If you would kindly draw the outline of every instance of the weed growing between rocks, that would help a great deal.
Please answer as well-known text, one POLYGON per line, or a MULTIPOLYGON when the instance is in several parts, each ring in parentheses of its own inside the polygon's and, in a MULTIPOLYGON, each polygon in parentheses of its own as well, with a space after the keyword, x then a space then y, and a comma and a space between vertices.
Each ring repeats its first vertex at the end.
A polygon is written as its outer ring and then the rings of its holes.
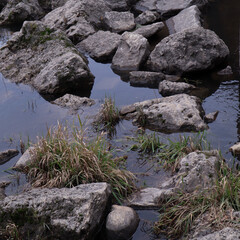
POLYGON ((120 120, 120 116, 119 111, 115 104, 115 101, 110 97, 105 97, 104 103, 103 103, 100 111, 98 115, 96 120, 94 121, 94 125, 98 128, 103 129, 108 131, 111 136, 114 132, 116 124, 118 124, 120 120))
POLYGON ((145 153, 155 154, 155 157, 158 159, 159 163, 163 165, 165 169, 170 169, 175 173, 178 169, 179 165, 179 161, 185 156, 190 153, 196 151, 210 150, 210 145, 206 140, 206 136, 205 132, 194 134, 188 137, 179 135, 179 141, 172 141, 171 139, 165 140, 161 140, 160 136, 158 136, 155 132, 149 135, 144 134, 139 135, 134 139, 137 143, 132 146, 131 149, 132 150, 138 149, 140 152, 145 153))
POLYGON ((106 182, 111 184, 114 197, 118 200, 132 192, 135 187, 133 182, 134 180, 134 175, 128 171, 119 169, 120 162, 113 158, 113 152, 109 151, 108 146, 102 135, 91 141, 85 138, 83 130, 74 127, 71 132, 68 128, 58 124, 57 129, 49 129, 46 137, 41 138, 35 146, 35 150, 33 153, 33 163, 29 166, 28 175, 33 187, 72 187, 81 184, 97 182, 106 182))
POLYGON ((205 191, 192 193, 179 193, 162 203, 161 213, 159 219, 154 228, 156 234, 165 234, 171 239, 178 239, 182 236, 186 235, 190 230, 196 219, 199 219, 205 229, 208 227, 219 230, 226 226, 239 227, 239 220, 235 219, 233 212, 240 210, 240 174, 238 170, 229 168, 223 160, 221 160, 221 165, 218 172, 218 179, 215 186, 205 191))

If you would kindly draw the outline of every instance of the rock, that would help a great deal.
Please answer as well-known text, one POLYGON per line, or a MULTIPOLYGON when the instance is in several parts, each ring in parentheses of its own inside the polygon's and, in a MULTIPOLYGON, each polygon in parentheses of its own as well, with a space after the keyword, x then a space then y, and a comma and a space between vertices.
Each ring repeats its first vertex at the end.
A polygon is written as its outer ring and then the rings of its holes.
POLYGON ((18 226, 18 231, 24 239, 74 239, 93 240, 101 228, 108 206, 111 190, 110 186, 105 183, 93 183, 91 184, 83 184, 73 188, 49 189, 34 189, 15 196, 6 197, 1 203, 0 215, 6 220, 0 223, 1 227, 4 227, 10 219, 18 226))
POLYGON ((230 147, 229 151, 232 152, 233 155, 239 155, 240 153, 240 143, 236 143, 236 144, 231 147, 230 147))
POLYGON ((0 52, 0 56, 2 60, 0 63, 0 72, 12 82, 28 84, 32 86, 42 94, 64 94, 68 92, 79 91, 90 91, 92 87, 94 77, 91 73, 87 65, 88 63, 84 56, 80 54, 72 43, 63 32, 48 27, 41 22, 33 21, 35 22, 25 22, 20 32, 15 35, 0 52))
POLYGON ((39 4, 46 13, 47 13, 58 7, 60 7, 64 5, 68 0, 38 0, 39 4))
POLYGON ((146 209, 159 209, 160 207, 160 202, 165 199, 171 196, 172 196, 173 192, 172 189, 168 189, 150 188, 145 188, 136 193, 133 193, 131 196, 130 195, 125 203, 126 204, 134 208, 135 209, 139 210, 146 209))
POLYGON ((165 75, 162 73, 139 71, 133 71, 129 73, 130 84, 131 86, 140 87, 158 88, 159 82, 160 82, 165 79, 165 75))
POLYGON ((177 82, 181 80, 181 77, 176 75, 165 75, 165 79, 168 81, 175 82, 177 82))
POLYGON ((39 4, 38 0, 26 0, 22 1, 16 0, 10 0, 4 8, 0 14, 0 25, 18 25, 22 23, 26 20, 37 20, 43 17, 44 15, 44 11, 39 4))
POLYGON ((121 36, 115 33, 112 33, 108 31, 101 31, 101 30, 96 33, 88 37, 77 45, 77 47, 86 52, 89 53, 90 57, 91 57, 97 61, 104 62, 111 61, 115 53, 120 42, 121 36))
POLYGON ((128 7, 126 0, 105 0, 107 4, 109 7, 110 8, 113 10, 120 11, 125 11, 129 9, 129 5, 128 7))
POLYGON ((166 182, 162 184, 162 188, 168 188, 173 189, 174 192, 183 191, 181 192, 191 193, 197 190, 202 191, 209 188, 214 185, 216 181, 218 176, 217 171, 219 163, 220 157, 218 151, 214 151, 198 152, 193 152, 189 154, 185 157, 181 159, 179 166, 179 170, 173 178, 166 182))
POLYGON ((153 23, 158 20, 160 19, 160 15, 156 12, 147 10, 142 13, 136 18, 135 19, 135 23, 142 25, 145 25, 153 23))
POLYGON ((227 66, 227 67, 217 72, 218 75, 233 75, 233 72, 231 66, 227 66))
POLYGON ((207 235, 194 238, 196 237, 189 239, 192 240, 233 240, 240 239, 240 230, 236 228, 233 228, 227 227, 223 229, 207 235))
POLYGON ((219 111, 215 111, 217 112, 213 112, 208 114, 204 116, 204 121, 207 123, 211 123, 215 121, 219 113, 219 111))
POLYGON ((135 232, 138 226, 140 220, 136 212, 131 208, 123 206, 113 205, 110 213, 108 214, 106 222, 106 231, 107 239, 110 240, 125 240, 130 239, 135 232))
POLYGON ((52 102, 52 103, 62 107, 69 108, 75 111, 80 109, 82 107, 91 106, 95 104, 95 101, 86 97, 81 97, 69 94, 65 94, 65 95, 53 101, 52 102))
POLYGON ((141 1, 137 1, 136 5, 134 7, 135 11, 141 12, 150 11, 156 11, 156 0, 139 0, 141 1))
POLYGON ((168 96, 169 96, 182 93, 188 93, 193 89, 196 87, 194 85, 182 82, 174 82, 165 80, 159 83, 159 89, 158 87, 159 92, 163 97, 168 96))
POLYGON ((113 58, 112 63, 112 69, 118 71, 137 71, 142 63, 143 63, 148 56, 149 54, 149 44, 146 38, 145 38, 138 34, 134 33, 125 32, 122 36, 121 41, 118 48, 116 53, 113 58))
POLYGON ((19 159, 15 164, 13 167, 14 170, 20 171, 24 171, 26 167, 30 164, 31 164, 32 160, 33 160, 32 155, 32 154, 34 151, 35 150, 34 147, 29 147, 19 159))
POLYGON ((134 33, 140 34, 141 35, 146 38, 148 38, 159 32, 164 28, 164 24, 161 22, 157 22, 159 23, 153 23, 153 24, 141 27, 134 31, 134 33))
POLYGON ((148 62, 148 68, 153 71, 160 71, 168 74, 179 75, 187 74, 197 72, 209 70, 220 67, 226 63, 226 60, 229 54, 228 48, 225 44, 213 31, 204 29, 200 27, 186 30, 169 36, 163 39, 155 48, 150 55, 148 62))
POLYGON ((190 96, 186 94, 180 94, 168 97, 149 100, 141 102, 125 107, 120 110, 120 114, 127 119, 132 118, 133 120, 133 124, 136 125, 144 126, 150 129, 158 131, 170 133, 174 132, 197 131, 201 131, 206 129, 209 127, 203 122, 204 111, 202 108, 200 99, 194 96, 190 96), (131 113, 126 111, 131 108, 131 113))
POLYGON ((10 184, 12 183, 8 181, 0 181, 0 201, 4 199, 6 196, 5 192, 5 188, 10 184))
POLYGON ((7 162, 11 159, 19 154, 19 151, 16 149, 11 149, 4 151, 0 152, 0 165, 1 165, 7 162))
POLYGON ((122 12, 113 11, 109 12, 106 12, 103 20, 107 28, 113 32, 117 33, 121 33, 125 31, 129 31, 135 28, 134 16, 132 13, 128 12, 122 12))
POLYGON ((197 27, 201 27, 201 13, 196 5, 194 5, 190 7, 181 11, 180 13, 175 16, 171 18, 166 21, 167 27, 168 25, 169 33, 171 34, 175 33, 180 32, 187 29, 197 27))
POLYGON ((176 3, 176 0, 159 0, 161 1, 156 1, 156 9, 163 17, 167 17, 172 16, 184 9, 189 7, 192 5, 197 5, 198 7, 202 7, 206 5, 207 4, 209 0, 178 0, 176 3))
POLYGON ((95 32, 95 28, 102 28, 102 20, 104 16, 105 12, 112 10, 107 6, 107 3, 103 0, 93 1, 95 0, 83 0, 79 1, 73 0, 68 0, 64 6, 57 8, 46 15, 43 20, 49 27, 53 27, 58 28, 66 32, 68 36, 74 43, 78 43, 87 37, 95 32))

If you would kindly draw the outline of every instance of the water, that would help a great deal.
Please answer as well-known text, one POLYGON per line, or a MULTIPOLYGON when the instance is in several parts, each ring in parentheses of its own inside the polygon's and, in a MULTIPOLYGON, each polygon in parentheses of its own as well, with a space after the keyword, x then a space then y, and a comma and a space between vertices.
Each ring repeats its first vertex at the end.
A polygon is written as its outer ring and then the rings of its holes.
MULTIPOLYGON (((207 113, 218 110, 219 114, 217 119, 214 123, 210 124, 207 133, 208 139, 214 148, 219 148, 227 159, 231 159, 232 157, 228 150, 233 144, 240 140, 239 85, 239 22, 240 6, 237 0, 224 0, 211 3, 206 14, 205 25, 216 32, 226 43, 231 51, 231 55, 229 61, 234 71, 233 77, 223 81, 209 84, 203 98, 203 107, 207 113)), ((46 132, 46 128, 57 124, 57 121, 63 122, 68 121, 72 121, 76 119, 76 115, 71 115, 67 109, 64 109, 50 103, 44 99, 34 90, 31 87, 20 84, 18 85, 11 83, 0 75, 0 151, 10 148, 19 148, 19 144, 20 138, 26 142, 27 140, 35 141, 37 136, 43 136, 46 132)), ((157 97, 161 97, 157 90, 145 88, 135 88, 130 86, 128 82, 124 82, 120 77, 112 72, 109 64, 101 64, 89 59, 89 65, 92 72, 95 76, 95 82, 91 94, 91 98, 103 100, 106 95, 114 97, 117 105, 120 106, 157 97)), ((161 170, 157 171, 155 163, 142 158, 135 152, 129 151, 128 156, 127 168, 132 171, 139 174, 138 176, 141 180, 139 185, 156 186, 164 180, 169 175, 161 170)), ((18 155, 10 161, 3 165, 0 165, 0 179, 5 179, 11 177, 12 183, 7 189, 7 194, 11 194, 17 191, 18 185, 24 183, 25 179, 23 175, 16 174, 9 170, 21 155, 18 155), (10 171, 13 175, 8 175, 10 171)), ((137 127, 132 126, 131 121, 123 121, 117 128, 117 135, 113 138, 112 143, 120 149, 127 148, 132 144, 126 140, 126 136, 130 136, 136 134, 137 127)), ((157 219, 157 212, 153 211, 138 211, 141 219, 140 225, 132 240, 147 239, 155 239, 149 232, 149 223, 157 219)), ((0 46, 4 45, 7 39, 11 36, 12 32, 8 29, 0 29, 0 46)), ((88 113, 83 109, 77 113, 83 118, 88 113)), ((176 134, 171 134, 163 137, 176 137, 176 134)), ((92 108, 95 113, 98 106, 92 108)))

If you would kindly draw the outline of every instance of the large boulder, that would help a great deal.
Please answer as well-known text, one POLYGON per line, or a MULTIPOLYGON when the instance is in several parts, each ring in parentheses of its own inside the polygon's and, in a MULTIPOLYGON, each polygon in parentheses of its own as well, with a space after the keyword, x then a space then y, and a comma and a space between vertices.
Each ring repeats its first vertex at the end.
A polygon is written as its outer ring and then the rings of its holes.
POLYGON ((175 16, 171 18, 166 21, 167 27, 168 25, 169 33, 171 34, 175 33, 180 32, 189 28, 201 27, 201 13, 197 6, 195 5, 181 11, 180 13, 175 16))
POLYGON ((112 33, 108 31, 103 31, 101 30, 96 33, 92 35, 91 35, 77 45, 77 47, 86 52, 94 59, 101 62, 111 61, 116 51, 121 39, 120 35, 116 33, 112 33))
POLYGON ((111 193, 111 189, 109 185, 105 183, 94 183, 92 184, 84 184, 73 188, 51 189, 36 189, 14 196, 10 196, 1 201, 0 214, 0 220, 4 217, 4 221, 0 221, 1 228, 4 229, 7 223, 12 222, 18 227, 19 234, 25 239, 71 239, 92 240, 101 229, 108 208, 109 198, 111 193))
POLYGON ((45 13, 41 6, 39 4, 38 0, 21 0, 23 1, 15 0, 10 0, 4 8, 0 14, 0 25, 18 25, 22 23, 26 20, 37 20, 43 17, 45 13))
POLYGON ((122 12, 113 11, 109 12, 106 12, 103 20, 107 28, 113 32, 117 33, 121 33, 125 31, 129 31, 135 28, 134 16, 132 13, 128 12, 122 12))
POLYGON ((192 28, 169 36, 163 39, 155 48, 150 55, 147 64, 149 69, 153 71, 157 71, 164 72, 170 74, 182 75, 197 72, 209 70, 225 65, 227 58, 229 54, 229 50, 225 43, 212 31, 198 27, 196 28, 192 28))
POLYGON ((112 69, 116 71, 136 71, 140 69, 141 64, 145 61, 149 54, 149 44, 147 40, 147 39, 140 35, 135 33, 125 32, 122 36, 121 41, 115 54, 112 61, 112 69))
POLYGON ((84 39, 88 36, 94 33, 96 28, 98 29, 102 27, 102 20, 106 12, 111 11, 106 2, 103 0, 96 1, 92 0, 82 0, 78 1, 74 0, 68 0, 64 6, 57 8, 46 15, 43 19, 44 23, 46 23, 49 27, 53 27, 58 28, 66 32, 69 38, 75 43, 77 43, 84 39))
POLYGON ((63 94, 76 91, 90 91, 92 87, 94 77, 90 72, 87 61, 77 50, 72 43, 63 32, 48 27, 41 22, 33 21, 35 22, 25 22, 20 32, 10 39, 5 47, 1 49, 0 54, 1 61, 0 64, 0 72, 11 81, 18 83, 24 83, 32 86, 42 94, 63 94))
POLYGON ((204 114, 200 99, 194 96, 190 96, 186 94, 179 94, 173 96, 162 98, 149 100, 133 104, 133 105, 126 106, 121 109, 120 114, 127 119, 133 119, 133 124, 138 125, 144 126, 150 129, 158 131, 172 133, 170 132, 201 131, 207 129, 208 127, 204 122, 203 118, 204 114))

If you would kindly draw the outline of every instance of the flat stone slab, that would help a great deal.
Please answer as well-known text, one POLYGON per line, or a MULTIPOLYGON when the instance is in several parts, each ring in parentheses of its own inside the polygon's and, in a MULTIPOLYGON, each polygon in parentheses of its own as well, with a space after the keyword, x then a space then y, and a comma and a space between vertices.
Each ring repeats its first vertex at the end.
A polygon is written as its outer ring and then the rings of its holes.
POLYGON ((148 38, 159 32, 163 29, 165 25, 161 22, 157 22, 159 23, 155 23, 148 25, 140 27, 136 30, 133 32, 139 34, 146 38, 148 38))
POLYGON ((124 12, 110 11, 111 12, 106 12, 103 21, 104 23, 109 30, 116 33, 121 33, 125 31, 129 31, 133 29, 135 27, 134 16, 132 13, 128 12, 124 12))
POLYGON ((133 119, 133 124, 143 126, 150 129, 162 132, 166 132, 170 133, 174 132, 195 131, 202 131, 208 128, 206 124, 203 119, 204 111, 201 105, 200 99, 194 96, 190 96, 186 94, 179 94, 172 96, 168 97, 149 100, 137 103, 124 107, 120 110, 120 114, 127 119, 133 119))
POLYGON ((189 28, 200 27, 202 26, 201 21, 201 13, 197 6, 195 5, 192 6, 183 10, 178 14, 175 16, 171 18, 166 21, 166 24, 168 27, 170 35, 175 33, 180 32, 189 28))
POLYGON ((77 45, 77 47, 86 52, 94 59, 97 61, 102 62, 111 61, 116 51, 121 39, 120 35, 116 33, 112 33, 108 31, 101 31, 101 30, 96 33, 88 37, 77 45))
POLYGON ((141 87, 158 88, 160 82, 165 79, 165 75, 162 73, 153 72, 139 71, 133 71, 129 73, 130 86, 141 87))

